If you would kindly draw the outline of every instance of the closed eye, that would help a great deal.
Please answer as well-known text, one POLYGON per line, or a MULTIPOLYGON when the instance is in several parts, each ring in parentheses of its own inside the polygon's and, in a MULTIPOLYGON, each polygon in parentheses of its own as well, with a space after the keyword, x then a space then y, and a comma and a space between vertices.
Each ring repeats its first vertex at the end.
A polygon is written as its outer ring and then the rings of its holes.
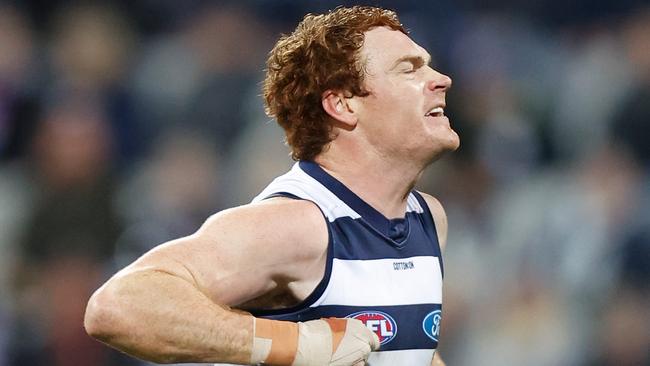
POLYGON ((412 73, 416 71, 422 67, 428 64, 427 60, 420 56, 406 56, 397 60, 391 68, 394 70, 399 68, 400 70, 403 66, 405 73, 412 73))

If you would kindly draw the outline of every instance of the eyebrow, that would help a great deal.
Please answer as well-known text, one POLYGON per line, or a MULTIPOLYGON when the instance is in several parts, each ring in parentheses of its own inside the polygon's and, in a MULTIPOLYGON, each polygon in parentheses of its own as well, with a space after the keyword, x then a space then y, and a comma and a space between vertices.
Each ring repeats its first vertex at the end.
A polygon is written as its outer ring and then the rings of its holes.
POLYGON ((431 57, 428 53, 425 57, 420 56, 410 55, 404 56, 396 60, 392 66, 391 66, 390 70, 393 70, 400 65, 400 64, 404 62, 408 62, 412 64, 417 68, 428 64, 431 62, 431 57))

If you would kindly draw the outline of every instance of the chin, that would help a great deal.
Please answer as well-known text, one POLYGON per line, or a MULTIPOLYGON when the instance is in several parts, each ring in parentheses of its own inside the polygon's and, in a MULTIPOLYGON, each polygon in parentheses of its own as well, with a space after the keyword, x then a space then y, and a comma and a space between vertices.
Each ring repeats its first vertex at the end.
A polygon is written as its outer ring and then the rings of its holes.
POLYGON ((457 134, 452 131, 453 135, 447 136, 442 139, 436 139, 432 146, 436 147, 430 150, 430 153, 427 160, 429 164, 434 162, 440 158, 447 153, 452 152, 458 149, 460 145, 460 140, 457 134))
POLYGON ((460 139, 457 133, 453 130, 449 128, 443 135, 435 136, 433 144, 439 151, 443 152, 455 151, 460 145, 460 139))
POLYGON ((449 128, 449 130, 444 139, 443 145, 446 145, 447 151, 454 151, 458 149, 460 145, 460 139, 458 135, 453 129, 449 128))
POLYGON ((460 146, 460 139, 456 133, 454 131, 454 137, 450 139, 450 140, 448 143, 448 151, 453 151, 457 150, 460 146))

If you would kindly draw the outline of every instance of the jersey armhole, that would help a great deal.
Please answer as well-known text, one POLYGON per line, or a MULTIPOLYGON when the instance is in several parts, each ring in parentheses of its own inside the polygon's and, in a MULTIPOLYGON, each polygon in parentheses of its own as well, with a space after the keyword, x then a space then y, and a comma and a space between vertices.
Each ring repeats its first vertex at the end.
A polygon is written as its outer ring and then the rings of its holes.
POLYGON ((333 258, 333 237, 328 218, 317 203, 313 201, 288 192, 277 192, 263 198, 262 200, 279 197, 284 197, 299 200, 303 200, 311 202, 320 210, 326 225, 328 233, 327 255, 325 271, 321 280, 311 293, 303 300, 297 304, 289 307, 276 309, 247 309, 254 316, 270 316, 286 316, 298 313, 309 308, 321 298, 326 289, 331 277, 333 258))
POLYGON ((415 190, 411 191, 422 207, 424 216, 432 225, 432 230, 427 230, 425 227, 425 231, 435 244, 434 245, 434 250, 439 260, 441 272, 442 277, 444 278, 444 268, 442 254, 438 237, 436 225, 435 221, 427 203, 423 196, 415 190))

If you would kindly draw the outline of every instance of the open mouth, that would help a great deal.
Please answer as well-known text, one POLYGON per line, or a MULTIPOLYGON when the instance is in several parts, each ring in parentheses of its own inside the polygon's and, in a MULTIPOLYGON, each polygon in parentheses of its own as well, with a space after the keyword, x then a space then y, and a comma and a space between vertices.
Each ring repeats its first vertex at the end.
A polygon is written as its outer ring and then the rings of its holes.
POLYGON ((435 107, 428 111, 425 115, 427 117, 440 117, 444 116, 444 108, 442 107, 435 107))

